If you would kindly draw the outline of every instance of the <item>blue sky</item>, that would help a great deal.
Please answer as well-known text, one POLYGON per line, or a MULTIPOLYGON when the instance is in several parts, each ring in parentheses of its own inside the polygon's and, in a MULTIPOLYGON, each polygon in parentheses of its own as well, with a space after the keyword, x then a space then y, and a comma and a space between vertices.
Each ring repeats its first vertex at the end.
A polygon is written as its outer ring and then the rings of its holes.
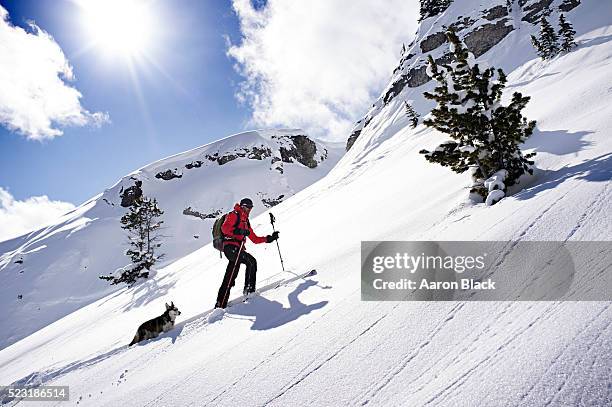
POLYGON ((158 2, 156 12, 163 15, 163 22, 173 28, 162 36, 160 51, 154 56, 164 74, 150 63, 136 64, 135 71, 141 94, 140 99, 128 69, 122 61, 110 62, 113 58, 100 58, 96 49, 82 53, 84 35, 79 28, 80 9, 70 1, 44 0, 26 0, 12 1, 0 0, 0 4, 7 10, 12 24, 26 27, 27 20, 33 20, 57 42, 72 66, 76 79, 70 84, 82 92, 81 105, 91 111, 107 112, 111 120, 99 128, 64 126, 62 136, 40 142, 31 140, 0 126, 0 186, 8 190, 18 200, 34 195, 47 195, 52 199, 80 203, 113 184, 122 176, 154 160, 198 146, 244 129, 250 115, 248 107, 237 102, 234 96, 235 88, 240 78, 232 67, 233 62, 226 54, 226 34, 236 43, 239 39, 239 22, 228 1, 180 1, 180 7, 170 8, 171 2, 158 2))
POLYGON ((417 26, 418 0, 386 0, 384 6, 373 0, 315 0, 303 1, 263 0, 0 0, 0 241, 41 227, 117 182, 123 176, 147 164, 242 131, 260 128, 301 128, 312 137, 345 142, 357 120, 361 119, 388 83, 403 45, 411 42, 417 26))

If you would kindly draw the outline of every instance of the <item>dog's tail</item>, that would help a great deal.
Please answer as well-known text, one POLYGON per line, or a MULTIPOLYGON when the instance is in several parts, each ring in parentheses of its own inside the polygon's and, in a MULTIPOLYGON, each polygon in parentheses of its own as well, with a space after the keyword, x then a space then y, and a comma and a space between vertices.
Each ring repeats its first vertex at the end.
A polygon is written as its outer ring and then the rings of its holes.
POLYGON ((131 346, 139 342, 139 336, 137 332, 133 339, 131 343, 127 346, 131 346))

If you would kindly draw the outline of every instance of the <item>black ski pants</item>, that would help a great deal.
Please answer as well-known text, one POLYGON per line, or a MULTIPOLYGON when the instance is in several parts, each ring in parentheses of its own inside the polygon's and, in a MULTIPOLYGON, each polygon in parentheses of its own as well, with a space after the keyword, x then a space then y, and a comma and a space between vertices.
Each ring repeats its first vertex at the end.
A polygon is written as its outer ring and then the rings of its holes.
POLYGON ((225 244, 223 251, 228 260, 228 264, 226 270, 222 283, 219 289, 216 305, 216 307, 225 308, 229 299, 230 289, 235 285, 235 281, 241 264, 246 264, 245 286, 245 290, 254 291, 256 284, 257 260, 243 249, 240 253, 237 265, 236 260, 240 247, 235 245, 231 245, 225 244))

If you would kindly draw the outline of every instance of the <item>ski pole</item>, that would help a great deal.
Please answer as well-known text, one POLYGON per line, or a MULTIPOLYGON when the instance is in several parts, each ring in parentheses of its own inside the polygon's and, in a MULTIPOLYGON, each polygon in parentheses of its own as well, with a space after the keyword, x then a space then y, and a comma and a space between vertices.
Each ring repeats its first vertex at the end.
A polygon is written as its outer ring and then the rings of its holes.
POLYGON ((231 281, 232 281, 235 274, 237 264, 239 263, 239 258, 245 243, 246 237, 247 236, 244 236, 241 242, 241 243, 232 271, 232 273, 228 282, 225 293, 224 298, 224 305, 227 303, 229 295, 229 290, 231 285, 231 281))
MULTIPOLYGON (((285 272, 284 265, 279 245, 278 240, 276 240, 276 243, 279 254, 280 259, 283 272, 285 272)), ((274 224, 275 223, 275 219, 274 215, 270 212, 269 214, 270 216, 270 220, 273 228, 273 232, 276 232, 274 224)))

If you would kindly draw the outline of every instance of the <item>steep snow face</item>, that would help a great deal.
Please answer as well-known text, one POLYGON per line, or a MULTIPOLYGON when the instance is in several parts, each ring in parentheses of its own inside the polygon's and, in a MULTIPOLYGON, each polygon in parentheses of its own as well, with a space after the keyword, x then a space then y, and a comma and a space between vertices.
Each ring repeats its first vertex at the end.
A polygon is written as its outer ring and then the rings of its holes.
POLYGON ((98 279, 101 274, 106 275, 129 263, 129 257, 122 255, 127 246, 127 238, 118 221, 137 194, 158 198, 160 208, 164 210, 161 253, 165 254, 161 267, 211 242, 211 229, 215 218, 228 211, 243 197, 250 197, 255 203, 253 216, 281 202, 325 175, 335 164, 343 152, 340 145, 312 140, 299 130, 259 130, 234 135, 213 143, 150 164, 121 179, 117 184, 62 217, 57 223, 29 234, 0 244, 0 295, 4 311, 0 317, 0 349, 118 288, 98 279))
MULTIPOLYGON (((286 268, 296 272, 316 267, 318 275, 274 290, 248 304, 231 308, 221 320, 208 325, 205 312, 211 308, 226 265, 209 245, 162 269, 143 286, 118 291, 79 310, 0 351, 0 376, 7 382, 71 385, 71 397, 95 406, 132 405, 414 405, 611 405, 612 309, 609 302, 360 302, 360 241, 365 240, 612 240, 612 140, 611 65, 612 59, 612 4, 593 0, 582 4, 566 14, 577 30, 578 49, 542 63, 534 54, 528 36, 536 30, 515 8, 511 20, 519 26, 480 58, 508 72, 508 89, 532 96, 525 115, 538 121, 538 129, 524 148, 536 150, 537 177, 522 190, 491 207, 465 204, 467 177, 427 163, 417 151, 435 147, 444 137, 420 125, 413 130, 403 112, 403 100, 411 100, 422 115, 432 108, 420 95, 430 84, 405 89, 378 110, 348 153, 328 175, 274 208, 281 236, 279 242, 286 268), (182 312, 173 331, 127 350, 126 346, 140 323, 163 312, 164 302, 173 300, 182 312)), ((250 245, 248 249, 259 260, 258 285, 279 277, 280 265, 276 245, 250 245)), ((498 5, 496 1, 456 2, 442 15, 452 19, 498 5)), ((610 276, 610 261, 594 255, 580 280, 610 276)), ((255 230, 267 234, 271 229, 265 212, 252 221, 255 230)), ((513 273, 517 266, 503 264, 498 273, 513 273)), ((241 294, 242 271, 231 297, 241 294)), ((521 270, 537 279, 539 270, 521 270)), ((507 244, 504 255, 512 252, 513 244, 507 244)))

